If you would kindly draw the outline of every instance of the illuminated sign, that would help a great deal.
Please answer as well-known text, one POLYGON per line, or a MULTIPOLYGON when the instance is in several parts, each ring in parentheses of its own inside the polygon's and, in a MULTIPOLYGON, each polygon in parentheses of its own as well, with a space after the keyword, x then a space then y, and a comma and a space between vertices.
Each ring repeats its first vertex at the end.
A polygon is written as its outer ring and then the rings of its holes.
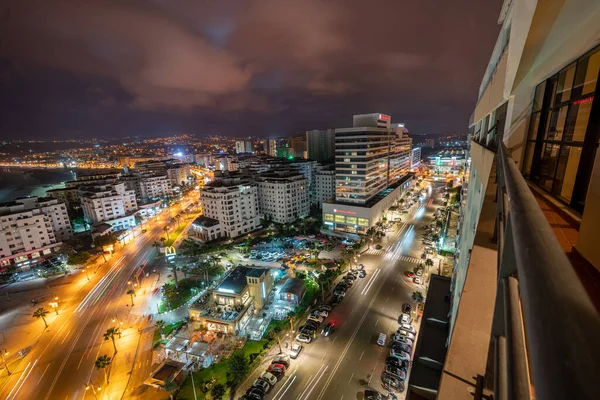
POLYGON ((583 103, 592 101, 594 98, 594 96, 591 96, 586 98, 573 102, 573 106, 574 105, 582 104, 583 103))
POLYGON ((379 118, 377 119, 387 121, 391 121, 391 117, 387 115, 381 114, 379 114, 379 118))
POLYGON ((333 223, 331 222, 324 222, 324 224, 329 225, 333 225, 333 223))
POLYGON ((350 215, 356 215, 357 213, 353 211, 349 211, 345 210, 334 209, 333 211, 336 213, 340 213, 350 215))
POLYGON ((218 292, 229 293, 236 293, 233 290, 229 289, 222 288, 218 288, 217 290, 218 292))

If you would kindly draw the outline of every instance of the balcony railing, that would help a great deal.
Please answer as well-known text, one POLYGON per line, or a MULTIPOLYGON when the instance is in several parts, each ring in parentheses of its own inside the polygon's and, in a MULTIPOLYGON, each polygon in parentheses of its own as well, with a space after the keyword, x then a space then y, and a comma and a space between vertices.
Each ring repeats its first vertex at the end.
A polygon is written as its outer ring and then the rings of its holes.
MULTIPOLYGON (((597 399, 600 395, 598 380, 600 376, 600 318, 526 182, 520 173, 513 159, 509 157, 502 141, 497 144, 496 166, 497 190, 496 238, 498 245, 498 287, 492 329, 494 368, 494 399, 597 399)), ((484 398, 482 385, 476 385, 475 400, 484 398)))

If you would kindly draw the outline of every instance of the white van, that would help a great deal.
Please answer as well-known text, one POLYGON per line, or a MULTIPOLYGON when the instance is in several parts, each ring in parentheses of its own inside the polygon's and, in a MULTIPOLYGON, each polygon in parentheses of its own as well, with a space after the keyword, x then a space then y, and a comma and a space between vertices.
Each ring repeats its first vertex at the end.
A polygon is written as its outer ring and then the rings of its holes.
POLYGON ((378 338, 377 343, 380 346, 384 346, 386 342, 387 338, 386 334, 382 333, 380 333, 378 338))

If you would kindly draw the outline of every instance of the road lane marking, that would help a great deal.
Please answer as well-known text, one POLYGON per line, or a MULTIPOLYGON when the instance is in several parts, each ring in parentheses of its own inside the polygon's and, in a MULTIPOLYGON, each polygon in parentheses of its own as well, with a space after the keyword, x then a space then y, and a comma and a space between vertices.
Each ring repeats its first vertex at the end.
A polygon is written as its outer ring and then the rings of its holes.
POLYGON ((11 396, 16 387, 24 376, 26 372, 31 364, 29 361, 23 372, 19 377, 17 381, 10 392, 9 393, 7 397, 8 400, 11 396))
POLYGON ((374 275, 373 274, 373 278, 363 290, 363 295, 367 295, 368 292, 378 276, 381 271, 380 269, 377 269, 374 275))
MULTIPOLYGON (((292 385, 296 378, 296 376, 294 376, 292 380, 291 378, 291 381, 284 392, 283 391, 281 398, 279 399, 282 399, 285 394, 289 389, 292 385)), ((274 396, 276 397, 279 392, 274 396)), ((283 387, 279 390, 283 389, 283 387)), ((289 378, 288 381, 289 383, 289 378)))
MULTIPOLYGON (((36 359, 31 367, 28 372, 24 379, 23 379, 15 392, 13 398, 12 396, 12 400, 14 400, 18 394, 26 380, 27 380, 38 361, 38 359, 36 359)), ((7 399, 8 400, 8 396, 7 399)))
POLYGON ((317 385, 321 378, 323 377, 327 370, 329 366, 326 366, 322 373, 314 383, 310 391, 309 391, 304 399, 304 400, 308 400, 309 397, 312 392, 317 385))
POLYGON ((375 324, 375 327, 377 327, 379 320, 379 318, 378 318, 375 324))
POLYGON ((349 383, 350 383, 353 377, 354 373, 352 373, 350 378, 348 382, 349 383))
POLYGON ((50 364, 51 363, 49 363, 43 372, 36 384, 36 387, 40 383, 44 375, 48 369, 50 364))
POLYGON ((309 388, 313 382, 317 377, 321 371, 325 366, 326 365, 322 364, 316 374, 310 376, 312 377, 309 378, 309 382, 304 390, 301 394, 297 399, 298 400, 300 400, 304 395, 309 388))
POLYGON ((61 342, 61 346, 62 345, 69 335, 71 331, 72 330, 69 330, 61 342))
POLYGON ((324 359, 325 358, 327 353, 325 353, 322 358, 321 361, 322 363, 324 359))
POLYGON ((363 350, 360 356, 359 361, 362 360, 363 354, 364 356, 364 350, 363 350))
POLYGON ((333 341, 332 339, 332 345, 334 343, 337 337, 338 336, 334 337, 333 341))

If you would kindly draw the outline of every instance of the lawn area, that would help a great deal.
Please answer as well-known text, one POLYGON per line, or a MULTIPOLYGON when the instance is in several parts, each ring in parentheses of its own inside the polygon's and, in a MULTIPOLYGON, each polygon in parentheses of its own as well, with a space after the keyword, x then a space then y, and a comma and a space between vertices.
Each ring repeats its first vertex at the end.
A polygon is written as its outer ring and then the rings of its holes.
MULTIPOLYGON (((211 379, 215 378, 217 383, 227 384, 227 373, 229 366, 229 360, 224 360, 224 361, 214 364, 210 367, 201 371, 194 373, 194 382, 196 389, 197 398, 201 400, 206 398, 206 393, 200 390, 203 385, 211 381, 211 379)), ((263 351, 269 340, 264 339, 260 341, 248 341, 242 349, 246 357, 249 358, 251 354, 260 353, 263 351)), ((192 380, 188 377, 183 383, 180 391, 177 396, 177 399, 184 400, 189 400, 194 399, 192 384, 192 380)), ((225 398, 229 398, 229 390, 224 397, 225 398)), ((254 366, 251 363, 250 372, 254 366)))
POLYGON ((200 290, 196 281, 190 278, 179 280, 179 288, 176 290, 174 281, 166 282, 164 286, 164 297, 159 306, 159 312, 166 312, 177 308, 187 301, 200 290))
MULTIPOLYGON (((183 323, 183 321, 179 321, 174 323, 165 325, 163 329, 163 332, 166 338, 169 334, 170 334, 175 330, 179 328, 183 323)), ((155 329, 153 339, 153 348, 155 347, 161 342, 166 345, 166 340, 162 340, 161 336, 160 331, 159 329, 155 329)))
POLYGON ((169 234, 169 240, 166 241, 165 246, 171 246, 178 237, 185 227, 187 223, 184 219, 180 225, 174 232, 169 234))

